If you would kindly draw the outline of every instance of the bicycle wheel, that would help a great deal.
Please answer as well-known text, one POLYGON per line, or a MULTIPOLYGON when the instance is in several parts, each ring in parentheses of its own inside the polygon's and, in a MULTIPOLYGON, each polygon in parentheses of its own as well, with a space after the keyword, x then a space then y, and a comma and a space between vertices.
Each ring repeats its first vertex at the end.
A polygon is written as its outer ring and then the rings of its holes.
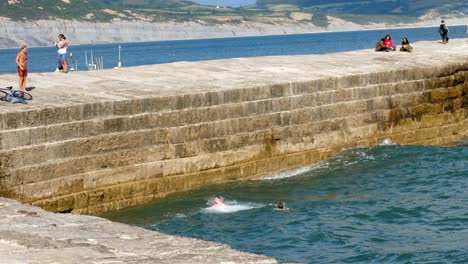
POLYGON ((7 92, 3 91, 0 90, 0 99, 1 101, 5 101, 8 94, 7 92))
POLYGON ((31 94, 27 92, 19 91, 14 91, 13 94, 15 97, 19 97, 24 99, 27 100, 32 100, 33 98, 31 94))

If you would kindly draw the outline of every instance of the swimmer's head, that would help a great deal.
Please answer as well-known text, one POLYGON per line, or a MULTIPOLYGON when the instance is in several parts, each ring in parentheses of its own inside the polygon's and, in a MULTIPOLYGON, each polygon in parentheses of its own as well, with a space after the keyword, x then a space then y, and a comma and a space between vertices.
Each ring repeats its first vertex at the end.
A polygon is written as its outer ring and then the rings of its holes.
POLYGON ((217 204, 218 204, 222 203, 222 201, 219 197, 215 197, 214 201, 216 205, 217 204))
POLYGON ((282 202, 280 202, 277 204, 277 208, 282 209, 284 208, 284 206, 282 202))

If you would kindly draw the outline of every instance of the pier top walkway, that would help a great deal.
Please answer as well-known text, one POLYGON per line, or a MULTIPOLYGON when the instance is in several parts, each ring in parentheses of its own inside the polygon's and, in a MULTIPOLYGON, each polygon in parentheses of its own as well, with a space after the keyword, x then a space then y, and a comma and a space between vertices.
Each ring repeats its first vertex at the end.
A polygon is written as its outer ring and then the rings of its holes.
MULTIPOLYGON (((444 45, 439 41, 413 43, 414 53, 398 52, 376 52, 372 49, 330 54, 262 57, 218 60, 193 62, 178 62, 167 64, 151 65, 95 71, 79 72, 73 72, 68 74, 56 73, 31 73, 28 78, 28 85, 36 88, 31 92, 35 98, 27 105, 0 103, 0 111, 18 111, 52 107, 69 106, 74 104, 124 100, 135 98, 175 96, 176 95, 211 92, 217 92, 228 89, 250 88, 278 83, 296 82, 316 80, 322 78, 364 74, 419 67, 432 67, 449 63, 459 63, 468 59, 468 38, 463 39, 452 39, 449 44, 444 45)), ((0 75, 0 86, 17 86, 18 77, 14 74, 0 75)))

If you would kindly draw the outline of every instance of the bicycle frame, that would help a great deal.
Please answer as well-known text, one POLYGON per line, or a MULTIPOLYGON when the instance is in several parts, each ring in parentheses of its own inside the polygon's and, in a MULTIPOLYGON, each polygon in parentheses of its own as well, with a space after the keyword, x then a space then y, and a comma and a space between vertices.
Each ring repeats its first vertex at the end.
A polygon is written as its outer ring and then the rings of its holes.
POLYGON ((9 95, 12 96, 25 99, 26 100, 32 100, 33 97, 32 96, 30 93, 12 89, 12 86, 11 86, 3 88, 1 86, 0 89, 0 99, 3 100, 9 95))

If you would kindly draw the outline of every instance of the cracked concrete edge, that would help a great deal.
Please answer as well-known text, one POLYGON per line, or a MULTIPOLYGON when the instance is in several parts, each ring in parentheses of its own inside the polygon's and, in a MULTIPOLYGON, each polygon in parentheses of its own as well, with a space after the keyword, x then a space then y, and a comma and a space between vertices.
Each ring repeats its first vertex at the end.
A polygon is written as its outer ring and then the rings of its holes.
POLYGON ((4 198, 0 198, 0 262, 5 264, 16 263, 188 263, 217 263, 221 264, 250 263, 257 263, 264 264, 277 263, 275 259, 267 257, 238 251, 219 243, 168 235, 138 227, 117 223, 94 216, 50 213, 39 208, 20 203, 14 200, 4 198))

